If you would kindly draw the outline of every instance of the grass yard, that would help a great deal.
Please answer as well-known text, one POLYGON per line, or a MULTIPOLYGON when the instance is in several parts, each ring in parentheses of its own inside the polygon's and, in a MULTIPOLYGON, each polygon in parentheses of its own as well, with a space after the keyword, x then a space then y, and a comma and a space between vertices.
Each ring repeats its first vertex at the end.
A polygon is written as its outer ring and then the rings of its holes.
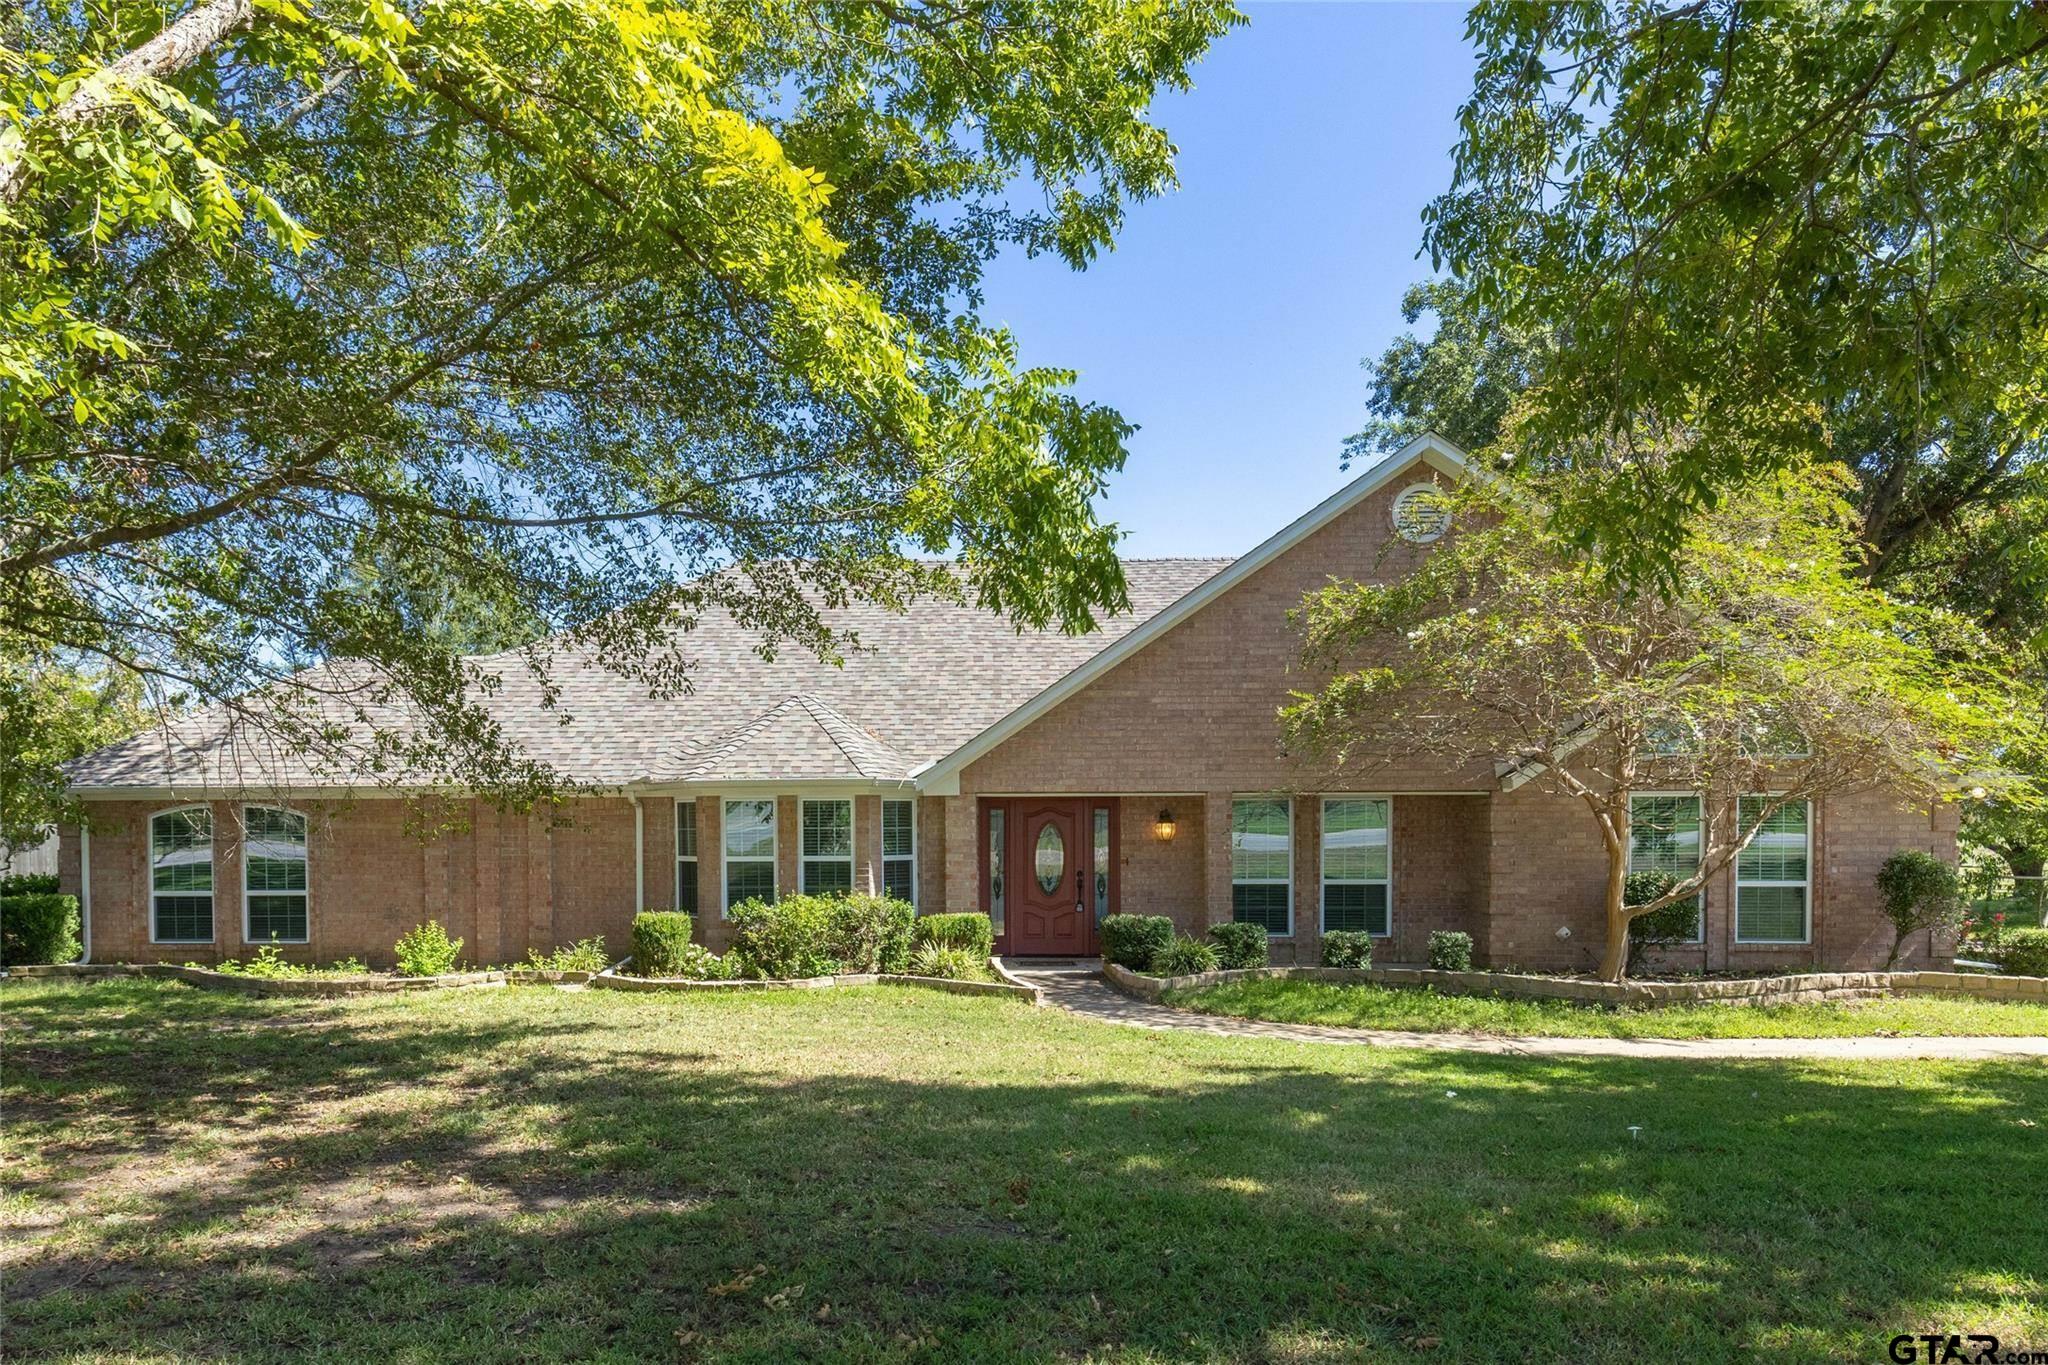
POLYGON ((1272 978, 1168 993, 1163 1003, 1199 1012, 1279 1022, 1407 1031, 1456 1032, 1483 1035, 1684 1039, 1711 1038, 1804 1038, 1897 1035, 1914 1036, 2048 1036, 2048 1004, 1906 997, 1856 1001, 1755 1006, 1702 1004, 1613 1009, 1566 1001, 1444 995, 1421 989, 1272 978))
POLYGON ((1731 1063, 1541 1058, 1335 1047, 1118 1028, 1009 1002, 880 989, 705 997, 509 988, 337 1001, 253 999, 156 982, 11 983, 0 990, 4 1043, 4 1288, 9 1359, 1341 1361, 1422 1350, 1444 1359, 1747 1360, 1766 1352, 1878 1361, 1897 1332, 1995 1332, 2006 1345, 2048 1346, 2048 1067, 2023 1063, 1731 1063))

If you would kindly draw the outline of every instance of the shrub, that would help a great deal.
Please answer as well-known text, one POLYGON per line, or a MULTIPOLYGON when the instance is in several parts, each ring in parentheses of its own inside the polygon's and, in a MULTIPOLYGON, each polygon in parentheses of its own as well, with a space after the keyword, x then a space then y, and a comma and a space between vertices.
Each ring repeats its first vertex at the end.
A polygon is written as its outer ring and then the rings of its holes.
POLYGON ((666 976, 675 978, 701 980, 721 980, 746 974, 736 968, 742 965, 730 955, 723 960, 702 944, 692 942, 684 944, 666 976))
POLYGON ((631 931, 633 974, 645 977, 666 977, 683 975, 678 969, 684 949, 691 943, 693 923, 689 914, 671 911, 648 910, 635 915, 631 931))
POLYGON ((570 947, 558 947, 550 954, 543 954, 530 948, 526 965, 534 970, 564 972, 602 972, 609 964, 603 937, 595 936, 578 941, 570 947))
POLYGON ((908 974, 917 976, 958 980, 984 980, 988 979, 987 955, 958 944, 928 941, 919 945, 909 957, 908 974))
POLYGON ((1174 941, 1175 931, 1172 921, 1165 916, 1110 915, 1101 922, 1099 935, 1102 955, 1108 961, 1135 971, 1144 972, 1150 970, 1154 956, 1167 945, 1174 941))
POLYGON ((81 955, 79 906, 76 897, 42 892, 0 897, 0 965, 11 966, 55 964, 75 961, 81 955))
POLYGON ((1327 967, 1358 968, 1362 969, 1371 967, 1372 949, 1372 937, 1364 931, 1340 931, 1327 932, 1321 940, 1320 965, 1327 967))
POLYGON ((1999 957, 2000 965, 2008 974, 2032 976, 2048 976, 2048 928, 2022 928, 2009 931, 2005 936, 1999 957))
POLYGON ((288 961, 277 944, 267 944, 259 948, 254 958, 246 965, 234 960, 223 961, 213 968, 221 973, 261 979, 292 979, 310 977, 313 973, 310 967, 288 961))
POLYGON ((0 897, 10 897, 30 895, 57 894, 61 889, 57 874, 18 874, 0 878, 0 897))
POLYGON ((1427 954, 1430 968, 1447 971, 1469 971, 1472 967, 1472 940, 1469 934, 1457 931, 1433 931, 1428 939, 1427 954))
POLYGON ((1219 960, 1217 950, 1208 943, 1189 937, 1175 937, 1168 940, 1155 954, 1150 965, 1151 974, 1163 977, 1183 976, 1218 970, 1219 960))
POLYGON ((753 898, 731 909, 736 947, 750 973, 773 980, 838 974, 843 967, 832 951, 836 919, 836 898, 794 894, 772 903, 753 898))
POLYGON ((1895 932, 1884 970, 1892 970, 1908 936, 1920 930, 1961 923, 1964 913, 1956 868, 1922 850, 1896 850, 1885 859, 1875 878, 1884 913, 1895 932))
POLYGON ((990 916, 979 913, 947 913, 924 916, 915 921, 914 940, 916 945, 935 944, 966 949, 985 961, 993 952, 994 936, 990 916))
POLYGON ((1214 926, 1208 931, 1219 961, 1225 969, 1243 969, 1263 967, 1270 964, 1269 934, 1264 926, 1250 923, 1234 922, 1214 926))
POLYGON ((420 977, 446 974, 455 970, 463 943, 462 939, 450 940, 443 926, 436 920, 430 920, 423 925, 417 926, 400 938, 394 946, 398 975, 420 977))
POLYGON ((909 903, 881 896, 851 895, 831 900, 829 954, 840 963, 840 969, 850 973, 903 972, 910 955, 916 911, 909 903))
MULTIPOLYGON (((1625 975, 1639 969, 1645 951, 1654 946, 1691 941, 1696 935, 1699 910, 1696 900, 1679 901, 1630 920, 1628 929, 1629 939, 1625 975)), ((1623 903, 1630 907, 1648 904, 1662 897, 1677 885, 1678 879, 1669 871, 1647 870, 1629 873, 1624 883, 1623 903)))

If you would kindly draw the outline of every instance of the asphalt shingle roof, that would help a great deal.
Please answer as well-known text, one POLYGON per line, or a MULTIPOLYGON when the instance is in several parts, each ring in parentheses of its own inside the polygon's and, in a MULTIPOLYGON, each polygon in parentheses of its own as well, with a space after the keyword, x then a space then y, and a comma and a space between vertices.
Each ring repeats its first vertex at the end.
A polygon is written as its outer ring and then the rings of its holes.
MULTIPOLYGON (((926 763, 945 756, 1229 564, 1227 558, 1128 560, 1124 565, 1132 608, 1084 636, 1016 630, 1006 619, 969 605, 925 598, 902 614, 862 602, 828 614, 833 624, 856 631, 860 646, 839 667, 792 648, 767 661, 756 653, 757 638, 722 613, 708 613, 683 639, 692 690, 672 698, 649 697, 647 686, 569 650, 553 655, 551 680, 561 693, 554 709, 542 705, 543 686, 513 653, 479 660, 501 679, 484 704, 517 749, 575 779, 610 786, 641 782, 776 780, 901 780, 926 763)), ((218 788, 368 786, 368 777, 230 729, 225 711, 211 710, 102 749, 67 766, 74 787, 218 788)), ((347 664, 320 670, 323 678, 348 680, 347 664)), ((381 723, 403 722, 392 712, 381 723)))

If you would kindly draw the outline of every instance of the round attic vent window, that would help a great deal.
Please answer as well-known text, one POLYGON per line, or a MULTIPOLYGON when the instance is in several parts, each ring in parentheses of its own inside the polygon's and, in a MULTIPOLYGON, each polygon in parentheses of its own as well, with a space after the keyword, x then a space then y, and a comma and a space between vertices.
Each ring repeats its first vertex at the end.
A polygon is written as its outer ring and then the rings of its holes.
POLYGON ((1443 490, 1433 483, 1423 483, 1410 486, 1397 495, 1392 504, 1391 517, 1394 529, 1401 538, 1412 543, 1429 543, 1438 540, 1449 527, 1451 516, 1450 508, 1443 490))

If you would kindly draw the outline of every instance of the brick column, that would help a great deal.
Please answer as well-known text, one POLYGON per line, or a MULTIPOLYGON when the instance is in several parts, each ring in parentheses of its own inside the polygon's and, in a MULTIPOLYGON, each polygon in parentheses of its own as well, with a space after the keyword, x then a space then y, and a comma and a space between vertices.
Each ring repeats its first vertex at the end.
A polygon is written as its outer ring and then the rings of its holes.
POLYGON ((800 799, 795 796, 778 796, 776 800, 777 842, 777 896, 797 894, 801 889, 799 854, 801 845, 801 814, 800 799))
POLYGON ((243 958, 250 954, 244 936, 243 909, 244 884, 243 861, 245 838, 240 804, 232 801, 212 802, 215 939, 219 958, 243 958))
POLYGON ((526 821, 525 932, 526 947, 549 953, 557 946, 553 904, 552 835, 545 816, 532 812, 526 821))
POLYGON ((723 846, 723 797, 700 794, 696 796, 698 840, 698 874, 699 906, 693 937, 716 951, 722 951, 729 939, 722 916, 724 890, 722 866, 723 846))
POLYGON ((977 818, 978 802, 972 795, 941 797, 943 804, 944 862, 945 873, 942 905, 924 907, 928 913, 942 910, 951 913, 970 912, 989 909, 981 903, 980 878, 980 840, 977 818))
POLYGON ((1202 837, 1204 841, 1204 912, 1195 927, 1198 936, 1211 925, 1231 922, 1234 913, 1232 896, 1230 843, 1232 820, 1232 793, 1227 792, 1206 792, 1203 797, 1202 837))
POLYGON ((882 834, 881 827, 882 799, 878 796, 856 796, 853 800, 854 844, 853 887, 858 894, 879 895, 883 885, 881 866, 882 834))
POLYGON ((1320 960, 1321 916, 1321 862, 1322 800, 1320 794, 1297 794, 1293 796, 1292 839, 1294 963, 1311 966, 1320 960))

